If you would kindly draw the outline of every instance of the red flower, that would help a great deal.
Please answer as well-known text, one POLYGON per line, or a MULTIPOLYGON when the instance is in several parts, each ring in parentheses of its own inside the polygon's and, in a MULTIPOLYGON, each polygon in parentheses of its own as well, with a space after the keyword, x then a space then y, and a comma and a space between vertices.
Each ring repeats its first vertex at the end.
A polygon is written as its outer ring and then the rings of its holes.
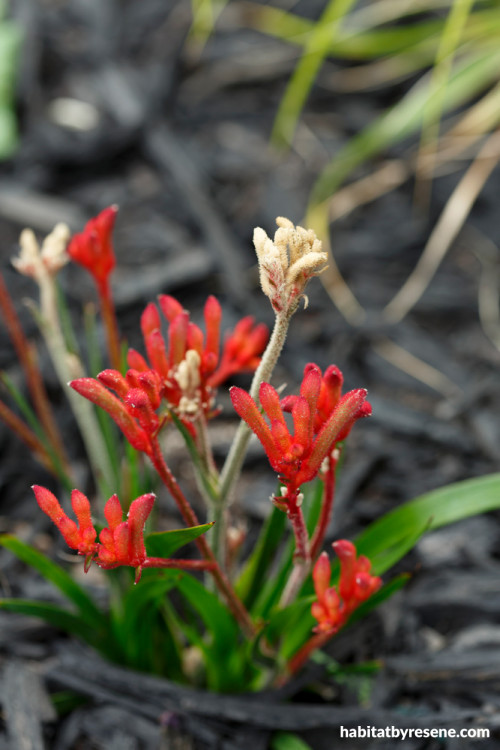
POLYGON ((356 557, 356 547, 347 540, 339 540, 332 545, 340 560, 341 571, 338 587, 330 586, 331 569, 327 553, 323 552, 319 557, 314 567, 312 576, 317 599, 312 605, 311 610, 312 615, 318 622, 314 632, 333 634, 339 630, 347 621, 351 614, 380 588, 382 582, 380 578, 370 575, 371 563, 365 556, 356 557))
POLYGON ((214 570, 215 561, 197 560, 188 560, 148 557, 146 551, 144 540, 144 527, 153 507, 155 496, 152 492, 145 494, 132 501, 125 521, 122 507, 116 493, 105 503, 104 514, 109 526, 102 529, 99 536, 99 543, 95 542, 97 533, 92 522, 90 504, 86 496, 76 489, 72 491, 71 500, 73 509, 78 521, 78 525, 66 515, 53 493, 41 486, 33 486, 34 493, 40 507, 51 519, 58 528, 69 547, 86 557, 85 564, 86 573, 94 560, 102 569, 110 569, 120 566, 128 566, 136 569, 135 583, 140 580, 143 568, 176 568, 188 570, 214 570))
POLYGON ((161 401, 161 380, 154 370, 141 371, 129 369, 125 377, 115 370, 109 369, 100 373, 97 380, 93 378, 82 378, 71 381, 69 385, 80 394, 109 413, 131 445, 138 450, 151 455, 151 442, 157 435, 163 423, 156 413, 161 401), (115 390, 116 396, 107 389, 115 390))
POLYGON ((260 402, 269 420, 268 425, 255 402, 247 392, 234 386, 230 392, 234 409, 259 438, 266 452, 271 465, 287 488, 287 494, 276 501, 283 503, 287 498, 297 494, 301 485, 318 475, 323 461, 331 452, 337 442, 345 438, 356 420, 371 413, 371 408, 365 401, 367 393, 364 389, 352 390, 339 399, 340 389, 333 390, 333 383, 329 373, 322 378, 321 371, 316 365, 310 363, 306 368, 299 395, 281 401, 276 390, 269 383, 262 383, 259 390, 260 402), (294 431, 290 433, 282 408, 292 412, 294 431))
POLYGON ((152 302, 147 306, 141 318, 141 327, 149 363, 132 348, 128 354, 128 364, 135 369, 145 371, 152 368, 161 379, 161 395, 182 419, 189 422, 202 412, 208 417, 214 416, 214 400, 215 388, 226 379, 237 372, 256 369, 260 361, 260 356, 267 342, 268 332, 265 325, 254 326, 253 318, 248 317, 239 322, 233 333, 227 336, 220 357, 220 326, 222 314, 219 302, 211 295, 207 300, 204 310, 206 336, 198 326, 190 321, 189 315, 173 297, 162 295, 158 298, 160 307, 169 324, 168 346, 161 331, 161 318, 157 307, 152 302))
POLYGON ((97 216, 89 220, 82 233, 76 235, 72 238, 67 251, 72 260, 85 267, 93 276, 99 289, 108 286, 108 278, 115 266, 115 257, 111 237, 115 222, 118 209, 115 205, 105 209, 97 216))
POLYGON ((134 567, 136 571, 136 582, 140 579, 143 566, 147 559, 143 535, 145 523, 152 510, 155 498, 152 492, 139 497, 131 503, 126 522, 123 519, 123 511, 119 500, 116 494, 109 498, 104 508, 104 514, 108 524, 107 528, 102 529, 99 536, 100 544, 97 545, 97 555, 96 562, 101 568, 109 569, 124 565, 134 567))
POLYGON ((32 488, 39 506, 43 512, 47 514, 59 530, 68 546, 87 558, 86 563, 87 570, 97 548, 95 541, 97 534, 92 522, 90 504, 85 495, 76 489, 71 492, 71 503, 78 521, 78 525, 66 515, 54 494, 44 487, 34 485, 32 488))

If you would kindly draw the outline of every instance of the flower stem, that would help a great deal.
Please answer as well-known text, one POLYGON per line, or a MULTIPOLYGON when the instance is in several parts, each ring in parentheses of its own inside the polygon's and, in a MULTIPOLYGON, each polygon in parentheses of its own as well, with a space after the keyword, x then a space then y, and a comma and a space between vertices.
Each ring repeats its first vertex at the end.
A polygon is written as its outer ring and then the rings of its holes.
POLYGON ((333 507, 335 490, 336 468, 340 455, 338 448, 329 458, 329 465, 324 480, 323 498, 318 522, 311 541, 311 558, 314 562, 321 551, 333 511, 333 507))
POLYGON ((21 324, 4 280, 0 273, 0 306, 8 331, 25 374, 28 387, 36 413, 52 446, 67 474, 71 472, 70 464, 51 409, 50 404, 36 360, 36 350, 25 337, 21 324))
POLYGON ((314 651, 323 646, 329 641, 336 631, 328 631, 313 635, 296 653, 288 662, 286 670, 286 675, 282 675, 276 682, 276 686, 282 686, 294 674, 299 671, 314 651))
POLYGON ((17 434, 47 469, 52 473, 57 475, 57 471, 50 456, 44 446, 32 430, 13 412, 9 408, 9 407, 0 400, 0 420, 4 422, 11 431, 17 434))
MULTIPOLYGON (((216 511, 220 522, 214 526, 213 543, 214 549, 217 549, 217 559, 221 565, 225 559, 225 546, 226 534, 225 511, 232 501, 232 493, 236 482, 240 474, 246 451, 251 434, 251 430, 243 420, 241 420, 220 476, 219 493, 217 504, 221 507, 216 511)), ((259 389, 262 382, 270 380, 273 371, 284 345, 292 313, 286 312, 276 313, 275 323, 271 337, 253 378, 250 390, 250 394, 254 400, 258 401, 259 389)))
POLYGON ((113 471, 99 425, 91 404, 87 400, 83 399, 74 391, 66 387, 69 381, 84 375, 80 360, 76 355, 70 354, 67 350, 62 332, 57 308, 55 286, 53 278, 46 272, 42 270, 37 278, 40 288, 40 310, 39 323, 58 378, 66 394, 78 425, 95 478, 105 496, 113 491, 114 479, 113 471))
MULTIPOLYGON (((213 565, 212 574, 219 590, 225 598, 230 609, 235 618, 239 623, 246 636, 250 638, 255 634, 255 629, 249 614, 235 592, 230 582, 218 563, 211 549, 202 535, 194 540, 205 560, 213 565)), ((187 525, 192 526, 200 525, 198 519, 173 475, 165 462, 157 438, 152 443, 152 450, 150 458, 158 474, 174 499, 181 514, 187 525)))
POLYGON ((283 592, 280 602, 280 607, 283 608, 289 605, 295 598, 303 582, 309 573, 311 566, 311 556, 309 546, 309 538, 302 511, 300 506, 298 505, 296 496, 288 499, 288 506, 287 515, 291 523, 295 538, 296 548, 294 554, 294 567, 283 592))
POLYGON ((113 368, 121 372, 122 367, 120 345, 120 339, 114 304, 110 285, 107 278, 105 284, 98 284, 98 290, 101 314, 106 333, 109 357, 113 368))

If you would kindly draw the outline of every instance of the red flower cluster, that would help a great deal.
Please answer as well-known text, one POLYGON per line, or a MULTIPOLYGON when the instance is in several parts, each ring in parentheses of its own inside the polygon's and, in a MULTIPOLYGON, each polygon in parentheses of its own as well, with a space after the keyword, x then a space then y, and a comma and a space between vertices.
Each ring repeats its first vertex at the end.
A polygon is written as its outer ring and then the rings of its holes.
POLYGON ((157 307, 152 302, 147 306, 141 318, 141 326, 149 363, 132 348, 128 355, 128 365, 136 370, 146 372, 150 367, 159 375, 162 385, 162 396, 181 418, 191 421, 202 412, 208 417, 214 415, 214 391, 225 379, 238 372, 256 369, 268 339, 268 330, 264 324, 255 325, 252 317, 246 317, 239 322, 234 331, 226 337, 221 358, 219 354, 220 340, 220 326, 222 314, 220 304, 214 296, 208 297, 204 310, 206 338, 199 326, 190 321, 189 314, 172 296, 160 295, 159 304, 165 318, 169 321, 168 348, 161 331, 161 318, 157 307))
POLYGON ((101 531, 99 537, 100 543, 96 543, 97 533, 92 522, 90 503, 86 496, 78 490, 72 490, 71 503, 77 519, 78 525, 66 515, 53 493, 43 487, 34 485, 33 489, 37 501, 40 507, 51 519, 58 528, 69 547, 86 557, 85 567, 87 571, 93 559, 102 568, 110 569, 122 565, 134 567, 136 571, 136 581, 140 579, 142 569, 147 559, 143 536, 144 525, 153 507, 155 495, 151 493, 140 496, 131 503, 127 519, 123 522, 123 510, 116 494, 111 496, 105 505, 104 513, 109 526, 101 531))
POLYGON ((234 386, 230 392, 234 409, 260 439, 272 467, 280 476, 280 480, 286 485, 286 495, 276 500, 279 505, 297 494, 301 485, 313 479, 319 473, 324 459, 330 455, 336 444, 347 436, 355 421, 371 413, 371 407, 366 401, 367 392, 363 389, 353 390, 341 397, 342 374, 335 367, 328 368, 323 378, 320 368, 313 364, 307 364, 299 396, 288 397, 280 401, 277 391, 268 383, 262 383, 259 392, 260 402, 269 420, 268 425, 255 402, 247 392, 234 386), (292 435, 286 422, 284 411, 291 411, 294 429, 292 435))
POLYGON ((325 551, 319 556, 312 573, 317 600, 312 604, 311 611, 312 615, 318 622, 314 632, 333 635, 346 623, 351 614, 380 588, 382 582, 380 578, 370 575, 371 563, 367 557, 363 556, 356 557, 356 547, 347 540, 339 540, 332 545, 340 561, 341 570, 338 588, 334 586, 330 587, 331 569, 327 553, 325 551))
POLYGON ((219 351, 221 308, 215 297, 209 297, 205 306, 206 340, 200 328, 189 320, 189 315, 174 298, 163 294, 159 299, 161 308, 169 321, 168 350, 160 329, 161 323, 159 312, 155 304, 148 304, 140 321, 150 365, 143 356, 133 349, 129 350, 127 360, 130 368, 124 376, 116 370, 108 369, 100 373, 96 378, 80 378, 71 382, 70 386, 83 396, 108 412, 133 447, 151 456, 153 441, 169 415, 158 416, 156 412, 163 400, 175 411, 187 426, 202 412, 207 417, 215 416, 214 397, 216 386, 233 373, 257 368, 268 337, 267 327, 262 324, 255 326, 251 317, 243 318, 226 338, 220 360, 219 351))
POLYGON ((131 369, 123 376, 118 371, 109 369, 100 373, 97 378, 82 378, 71 381, 69 385, 81 395, 110 414, 130 444, 137 450, 152 455, 152 443, 164 421, 155 413, 160 405, 162 396, 161 379, 154 370, 139 371, 131 369), (112 394, 109 389, 114 390, 117 395, 112 394))
POLYGON ((69 244, 67 251, 72 260, 86 268, 93 276, 97 286, 101 291, 107 289, 109 276, 116 264, 111 237, 118 209, 115 205, 105 209, 97 216, 89 220, 82 233, 74 235, 69 244))
POLYGON ((131 503, 125 522, 122 506, 116 494, 111 496, 104 507, 104 513, 108 526, 102 529, 96 543, 97 533, 92 521, 90 503, 86 496, 76 489, 72 491, 71 501, 78 523, 68 517, 52 492, 41 486, 33 486, 36 499, 42 511, 46 513, 58 528, 69 547, 85 557, 85 571, 87 572, 93 560, 103 569, 111 569, 121 566, 135 567, 135 583, 140 580, 143 568, 175 568, 193 570, 214 570, 214 562, 202 560, 187 560, 151 557, 147 556, 144 540, 144 526, 152 510, 155 498, 153 493, 142 495, 131 503))

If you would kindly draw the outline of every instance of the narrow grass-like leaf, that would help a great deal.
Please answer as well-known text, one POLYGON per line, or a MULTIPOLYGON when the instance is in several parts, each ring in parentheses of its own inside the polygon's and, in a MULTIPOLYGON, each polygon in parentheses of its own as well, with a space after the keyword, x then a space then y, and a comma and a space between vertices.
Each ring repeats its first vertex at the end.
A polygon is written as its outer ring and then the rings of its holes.
POLYGON ((274 556, 281 542, 286 524, 286 514, 273 506, 271 511, 260 533, 258 541, 241 574, 236 586, 236 590, 246 607, 251 610, 257 596, 262 589, 263 584, 269 576, 274 556))
POLYGON ((8 390, 26 421, 40 441, 50 458, 53 470, 67 491, 71 491, 73 484, 65 471, 61 461, 46 433, 40 421, 29 403, 6 373, 2 372, 0 378, 8 390))
MULTIPOLYGON (((452 4, 442 32, 430 81, 430 96, 424 111, 419 154, 417 158, 417 176, 421 178, 424 148, 428 157, 430 148, 432 155, 436 151, 442 112, 442 95, 446 88, 451 72, 454 59, 468 20, 474 0, 456 0, 452 4)), ((418 180, 416 194, 422 193, 422 185, 418 180)))
POLYGON ((319 70, 329 50, 332 41, 335 37, 340 24, 356 0, 330 0, 321 17, 316 23, 305 43, 303 53, 288 85, 280 104, 273 129, 272 140, 275 145, 282 146, 288 146, 292 141, 298 119, 319 70))
POLYGON ((162 614, 162 608, 165 597, 170 590, 175 587, 179 577, 179 571, 144 571, 140 585, 131 587, 123 598, 120 615, 115 612, 113 623, 116 639, 122 649, 127 664, 132 667, 162 673, 164 669, 159 664, 164 662, 159 652, 155 661, 155 653, 161 642, 161 636, 158 631, 165 637, 165 647, 171 643, 172 638, 162 614))
POLYGON ((281 731, 274 734, 271 739, 270 748, 272 750, 312 750, 311 746, 305 742, 296 734, 288 732, 281 731))
POLYGON ((200 536, 212 527, 214 523, 210 523, 182 529, 160 532, 154 532, 145 537, 145 542, 147 554, 152 557, 170 558, 177 550, 200 536))
POLYGON ((20 614, 39 618, 63 631, 77 636, 92 646, 96 646, 96 630, 83 620, 81 616, 72 613, 60 607, 48 603, 21 599, 0 599, 0 609, 20 614))
MULTIPOLYGON (((240 629, 229 611, 219 600, 215 594, 209 591, 198 581, 191 576, 187 574, 180 578, 177 584, 178 590, 196 612, 203 622, 208 632, 210 639, 203 649, 207 666, 207 672, 211 682, 209 688, 220 691, 226 691, 243 688, 241 681, 246 678, 242 659, 243 653, 239 647, 240 637, 240 629)), ((192 633, 189 638, 194 638, 192 633)))
POLYGON ((11 552, 22 561, 35 569, 47 580, 53 584, 76 606, 80 613, 81 620, 90 627, 102 629, 107 628, 107 621, 105 616, 97 607, 89 595, 71 577, 64 569, 30 546, 10 535, 1 535, 0 544, 11 552))
MULTIPOLYGON (((395 509, 370 525, 355 541, 358 552, 374 559, 412 534, 420 527, 427 525, 427 530, 430 531, 466 518, 500 508, 500 472, 459 482, 430 492, 395 509)), ((377 573, 381 574, 397 560, 389 557, 378 566, 377 573)))
POLYGON ((439 105, 432 97, 432 92, 428 81, 419 81, 401 101, 352 139, 348 143, 327 166, 313 187, 310 203, 310 213, 317 206, 327 201, 358 166, 373 155, 382 151, 391 144, 397 142, 410 135, 420 127, 424 108, 428 105, 430 114, 434 114, 442 107, 443 111, 448 111, 462 104, 481 92, 497 78, 500 64, 500 49, 497 44, 484 46, 457 63, 451 74, 439 105))

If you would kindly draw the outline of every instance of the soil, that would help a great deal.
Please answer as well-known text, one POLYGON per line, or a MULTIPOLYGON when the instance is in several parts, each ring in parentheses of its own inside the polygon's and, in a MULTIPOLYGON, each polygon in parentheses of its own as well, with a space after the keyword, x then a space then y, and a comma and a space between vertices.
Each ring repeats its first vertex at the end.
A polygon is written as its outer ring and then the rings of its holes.
MULTIPOLYGON (((245 3, 231 2, 203 51, 189 42, 190 2, 157 0, 11 0, 11 13, 23 26, 25 39, 17 90, 20 143, 15 155, 0 166, 0 218, 2 271, 29 336, 38 339, 36 326, 22 301, 33 294, 33 285, 10 267, 20 230, 28 225, 42 236, 63 220, 76 232, 105 205, 119 204, 116 238, 118 265, 113 281, 120 325, 131 346, 140 348, 139 315, 158 293, 172 293, 199 320, 206 297, 214 292, 222 300, 226 327, 248 312, 271 325, 273 312, 260 293, 251 236, 255 225, 272 232, 276 215, 301 222, 316 175, 342 144, 399 95, 406 84, 379 93, 341 94, 318 83, 311 93, 291 151, 279 154, 268 147, 272 122, 298 55, 289 46, 251 30, 245 23, 245 3), (87 104, 75 114, 67 106, 70 99, 87 104)), ((54 628, 33 620, 0 612, 0 643, 3 680, 0 750, 56 749, 269 748, 273 730, 296 732, 314 748, 392 748, 395 740, 340 740, 339 726, 490 727, 490 740, 413 738, 403 741, 407 750, 495 748, 500 738, 500 514, 490 512, 427 535, 397 568, 412 573, 410 584, 371 616, 332 642, 328 653, 342 665, 381 661, 377 677, 351 676, 339 681, 315 666, 294 683, 287 695, 223 698, 196 694, 104 664, 54 628), (57 717, 48 694, 69 689, 88 699, 57 717)), ((348 388, 367 387, 374 415, 353 430, 340 480, 330 538, 349 538, 391 508, 436 487, 497 471, 500 459, 500 405, 498 299, 500 225, 497 218, 500 172, 493 172, 462 230, 419 302, 400 323, 389 325, 381 314, 414 267, 446 202, 464 172, 457 170, 435 178, 429 212, 415 213, 412 181, 335 222, 332 239, 334 256, 343 276, 367 312, 364 321, 353 325, 344 318, 319 280, 312 281, 308 310, 297 312, 275 382, 295 388, 308 361, 341 367, 348 388)), ((42 467, 1 427, 1 528, 54 552, 51 524, 37 512, 29 487, 34 483, 56 486, 42 467)), ((243 476, 239 507, 255 527, 267 513, 274 480, 258 450, 252 451, 243 476)), ((51 588, 1 550, 1 594, 56 600, 51 588)), ((80 269, 67 267, 60 275, 80 337, 78 310, 95 292, 80 269)), ((62 429, 73 430, 61 391, 40 345, 41 366, 62 429)), ((235 422, 227 396, 221 393, 222 413, 217 434, 217 456, 221 458, 235 422)), ((5 330, 0 327, 0 367, 20 383, 20 370, 5 330)), ((85 488, 91 490, 80 444, 68 444, 85 488)), ((324 2, 296 3, 295 11, 316 18, 324 2)), ((172 460, 187 489, 191 481, 172 441, 172 460)), ((409 142, 390 150, 388 157, 399 157, 412 146, 409 142)), ((335 62, 327 62, 324 74, 338 70, 335 62)))

